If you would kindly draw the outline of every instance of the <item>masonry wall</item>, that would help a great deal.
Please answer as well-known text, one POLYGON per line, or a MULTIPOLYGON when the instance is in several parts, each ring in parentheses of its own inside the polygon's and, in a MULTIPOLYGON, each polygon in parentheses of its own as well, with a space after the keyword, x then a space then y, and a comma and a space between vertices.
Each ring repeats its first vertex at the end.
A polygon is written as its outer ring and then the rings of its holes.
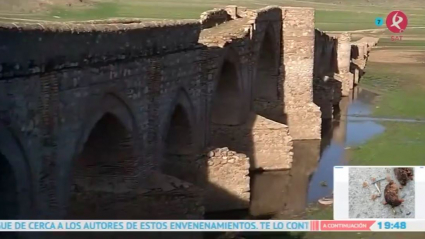
MULTIPOLYGON (((247 89, 243 95, 246 100, 248 108, 236 109, 240 114, 238 122, 233 125, 212 123, 209 129, 211 138, 210 145, 214 147, 226 147, 239 153, 245 154, 250 158, 251 170, 260 169, 276 169, 289 168, 292 161, 292 152, 291 138, 283 121, 275 122, 276 118, 267 113, 272 112, 279 117, 284 115, 283 106, 269 107, 278 102, 278 97, 282 97, 278 87, 281 82, 278 78, 280 61, 278 53, 271 61, 275 68, 274 79, 266 78, 260 80, 275 81, 274 87, 269 87, 273 90, 268 93, 277 96, 272 104, 265 103, 259 108, 255 96, 255 84, 261 46, 267 33, 267 37, 271 38, 272 46, 278 47, 280 42, 280 29, 281 9, 274 7, 268 7, 254 12, 246 19, 239 19, 223 24, 219 27, 202 31, 200 42, 215 50, 210 52, 210 61, 207 65, 210 66, 211 78, 220 81, 220 66, 222 62, 229 60, 239 68, 238 81, 241 89, 247 89), (273 145, 267 140, 268 136, 278 140, 273 145)), ((217 87, 214 83, 209 86, 213 89, 217 87)))
POLYGON ((250 168, 249 158, 245 155, 232 151, 227 148, 216 148, 208 152, 208 185, 205 186, 205 197, 208 198, 205 202, 205 207, 207 211, 219 211, 241 209, 245 209, 249 207, 250 197, 250 187, 249 166, 250 168), (220 191, 224 188, 228 189, 228 193, 224 194, 220 191))
MULTIPOLYGON (((38 211, 34 214, 42 218, 61 217, 69 212, 66 206, 71 195, 69 190, 73 179, 72 173, 75 159, 82 150, 92 128, 104 113, 110 112, 116 116, 131 134, 132 162, 124 176, 126 186, 136 191, 143 191, 153 185, 149 182, 153 171, 160 170, 163 144, 163 135, 179 91, 185 90, 191 100, 191 108, 187 111, 192 113, 195 142, 199 142, 202 148, 203 128, 198 126, 200 109, 205 108, 200 82, 203 80, 201 63, 196 61, 201 53, 197 41, 200 30, 200 23, 157 23, 146 26, 142 24, 100 25, 94 30, 79 24, 71 31, 60 25, 47 26, 27 25, 16 27, 9 25, 2 26, 1 34, 6 36, 0 44, 2 65, 0 79, 2 92, 0 96, 1 119, 11 131, 17 134, 28 158, 27 164, 31 171, 33 184, 29 185, 36 196, 34 202, 38 211), (174 34, 180 41, 170 40, 169 36, 174 34), (147 34, 152 37, 144 38, 147 34)), ((159 201, 156 195, 146 196, 141 195, 141 200, 155 208, 152 204, 159 201)), ((180 198, 178 204, 195 200, 201 200, 200 194, 194 198, 190 196, 180 198)), ((186 217, 176 206, 175 211, 168 209, 167 213, 181 218, 186 217)), ((79 193, 81 198, 86 198, 87 194, 79 193)), ((101 192, 106 202, 107 194, 101 192)), ((202 217, 203 213, 199 212, 195 215, 202 217)), ((137 208, 130 210, 137 214, 137 208)), ((138 215, 147 218, 149 214, 138 215)), ((98 202, 94 194, 91 198, 98 202)), ((187 189, 183 188, 181 194, 187 189)))
POLYGON ((254 27, 255 31, 252 36, 254 60, 252 70, 252 107, 255 112, 267 118, 286 125, 286 115, 284 110, 283 97, 283 78, 280 68, 282 63, 281 56, 281 51, 276 51, 272 49, 281 49, 282 11, 279 7, 274 6, 270 6, 256 11, 256 15, 252 16, 251 21, 254 27))
POLYGON ((377 45, 377 39, 373 38, 363 38, 355 42, 350 42, 350 33, 334 34, 322 32, 316 29, 315 32, 314 74, 313 81, 313 95, 314 103, 318 105, 322 113, 322 119, 329 120, 333 118, 335 110, 340 110, 340 102, 343 96, 348 96, 350 92, 359 81, 360 77, 364 74, 364 70, 371 47, 377 45))
POLYGON ((282 8, 283 14, 283 35, 282 39, 283 43, 283 62, 281 72, 284 72, 284 87, 283 85, 285 111, 287 115, 287 121, 291 136, 295 139, 320 139, 321 112, 318 106, 313 103, 313 84, 312 80, 313 74, 314 52, 314 10, 309 8, 282 8))
POLYGON ((292 138, 289 134, 288 126, 267 119, 259 115, 251 114, 245 125, 234 127, 235 126, 215 125, 213 127, 212 135, 213 141, 211 145, 217 147, 222 147, 225 145, 236 151, 245 153, 250 159, 250 170, 256 170, 260 169, 267 170, 278 170, 291 168, 293 155, 292 150, 292 138))
POLYGON ((332 119, 333 110, 334 106, 338 104, 342 95, 342 85, 340 81, 335 80, 335 74, 337 70, 337 39, 326 34, 316 29, 315 32, 315 47, 314 58, 313 89, 314 87, 313 96, 314 103, 320 107, 322 119, 332 119))
POLYGON ((2 23, 0 30, 2 37, 0 44, 6 46, 1 49, 2 78, 33 73, 40 73, 48 71, 87 64, 127 59, 133 57, 147 56, 166 53, 193 47, 197 44, 197 40, 201 29, 198 21, 173 21, 121 24, 97 24, 93 26, 86 24, 74 24, 71 28, 65 24, 21 24, 16 27, 14 24, 2 23))
POLYGON ((360 79, 364 73, 364 69, 365 69, 370 50, 372 49, 372 47, 376 46, 379 40, 379 39, 376 38, 366 37, 354 42, 351 43, 351 57, 352 61, 350 65, 350 71, 353 75, 353 78, 354 84, 358 84, 360 79))
POLYGON ((214 27, 220 24, 230 20, 232 19, 232 16, 224 9, 214 9, 202 13, 200 17, 201 25, 202 23, 203 28, 209 28, 214 27))
POLYGON ((351 35, 348 33, 344 33, 339 35, 337 39, 338 43, 337 48, 337 74, 335 75, 335 79, 341 82, 342 89, 341 91, 343 96, 348 96, 350 92, 354 85, 353 75, 350 71, 351 49, 351 35))

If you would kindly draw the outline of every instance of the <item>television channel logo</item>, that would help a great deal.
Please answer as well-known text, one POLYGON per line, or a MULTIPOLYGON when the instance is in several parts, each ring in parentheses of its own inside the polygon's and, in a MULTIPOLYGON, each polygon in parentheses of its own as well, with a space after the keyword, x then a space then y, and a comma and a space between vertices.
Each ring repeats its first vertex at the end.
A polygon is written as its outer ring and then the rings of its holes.
POLYGON ((402 33, 407 27, 408 23, 408 19, 406 15, 401 11, 397 10, 389 13, 386 19, 386 25, 389 30, 394 33, 402 33))

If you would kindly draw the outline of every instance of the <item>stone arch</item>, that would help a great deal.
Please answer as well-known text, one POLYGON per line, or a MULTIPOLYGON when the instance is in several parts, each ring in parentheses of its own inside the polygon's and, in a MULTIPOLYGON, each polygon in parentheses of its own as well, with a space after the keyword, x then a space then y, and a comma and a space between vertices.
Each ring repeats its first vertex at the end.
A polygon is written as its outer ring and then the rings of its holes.
POLYGON ((229 46, 226 51, 215 81, 215 90, 213 95, 210 114, 211 116, 211 122, 215 124, 226 125, 238 125, 244 123, 244 117, 246 114, 246 105, 248 105, 245 100, 247 95, 245 91, 247 83, 243 81, 244 77, 239 57, 237 52, 229 46))
POLYGON ((253 95, 254 101, 261 100, 271 101, 278 100, 280 96, 279 88, 279 60, 280 54, 275 50, 279 48, 276 43, 276 37, 275 33, 271 24, 269 24, 264 32, 256 61, 256 70, 252 90, 253 88, 253 95))
POLYGON ((196 116, 192 102, 189 95, 185 89, 181 88, 174 99, 172 104, 168 111, 169 113, 162 132, 162 151, 161 171, 166 174, 171 175, 186 181, 196 183, 196 170, 191 169, 199 149, 198 139, 197 135, 198 131, 196 116))
POLYGON ((26 155, 25 155, 24 150, 17 137, 4 125, 0 121, 0 201, 0 220, 27 219, 31 214, 31 207, 33 202, 33 198, 31 182, 31 173, 26 155))
MULTIPOLYGON (((118 194, 124 193, 134 189, 138 178, 138 160, 136 156, 135 137, 137 136, 135 122, 133 115, 127 104, 115 94, 106 94, 88 115, 89 115, 77 144, 74 156, 69 164, 70 172, 69 171, 71 194, 69 197, 67 218, 77 219, 82 218, 103 218, 107 213, 105 208, 98 208, 98 205, 106 204, 110 200, 118 194)), ((113 205, 110 211, 118 210, 119 205, 113 205)))

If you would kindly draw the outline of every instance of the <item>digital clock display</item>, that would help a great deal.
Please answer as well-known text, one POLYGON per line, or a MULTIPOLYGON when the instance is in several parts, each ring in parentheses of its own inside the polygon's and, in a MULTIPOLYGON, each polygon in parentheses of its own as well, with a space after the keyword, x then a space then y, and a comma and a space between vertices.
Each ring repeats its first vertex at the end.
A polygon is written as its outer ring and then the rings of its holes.
POLYGON ((378 222, 378 225, 379 229, 406 229, 406 222, 378 222))

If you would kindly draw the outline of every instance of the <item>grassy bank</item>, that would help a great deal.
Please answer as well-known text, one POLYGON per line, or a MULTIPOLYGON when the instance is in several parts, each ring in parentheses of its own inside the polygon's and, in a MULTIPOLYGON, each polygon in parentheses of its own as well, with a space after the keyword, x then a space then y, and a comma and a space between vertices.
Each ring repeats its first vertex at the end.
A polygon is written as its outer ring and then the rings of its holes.
MULTIPOLYGON (((373 115, 377 117, 404 118, 425 119, 425 69, 424 64, 399 64, 377 63, 371 62, 367 68, 367 73, 364 77, 361 83, 362 87, 381 93, 376 102, 373 115)), ((423 155, 425 155, 425 123, 383 122, 382 124, 386 127, 386 131, 382 134, 372 139, 357 149, 352 151, 352 159, 354 164, 371 165, 423 165, 425 162, 423 155)))
POLYGON ((352 149, 352 163, 358 165, 424 165, 425 161, 424 157, 425 153, 425 127, 425 123, 410 123, 387 122, 382 123, 386 128, 384 133, 372 139, 365 144, 356 149, 352 149))
POLYGON ((379 98, 375 109, 373 113, 376 116, 384 117, 407 118, 414 118, 425 119, 425 64, 420 64, 380 63, 370 62, 366 69, 366 73, 361 82, 362 87, 382 94, 379 98))

